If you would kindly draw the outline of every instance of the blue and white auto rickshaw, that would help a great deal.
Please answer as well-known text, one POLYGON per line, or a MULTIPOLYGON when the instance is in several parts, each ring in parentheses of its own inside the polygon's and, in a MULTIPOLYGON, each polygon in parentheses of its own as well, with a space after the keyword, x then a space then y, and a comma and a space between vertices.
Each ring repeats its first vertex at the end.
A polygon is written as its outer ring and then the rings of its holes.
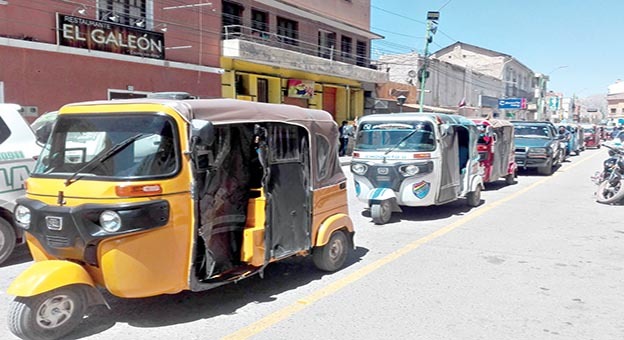
POLYGON ((473 122, 461 116, 435 113, 411 113, 409 114, 391 114, 369 115, 362 118, 359 123, 351 167, 354 176, 356 196, 362 201, 368 203, 374 223, 385 224, 390 220, 392 212, 401 212, 401 206, 427 206, 444 204, 465 197, 469 206, 480 205, 480 195, 483 188, 482 171, 477 150, 478 130, 473 122))

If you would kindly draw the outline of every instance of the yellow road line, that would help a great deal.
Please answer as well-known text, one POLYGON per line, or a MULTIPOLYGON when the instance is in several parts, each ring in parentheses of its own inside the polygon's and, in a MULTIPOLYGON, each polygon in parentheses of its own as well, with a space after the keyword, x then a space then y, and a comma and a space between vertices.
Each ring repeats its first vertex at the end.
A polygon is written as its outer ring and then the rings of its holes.
MULTIPOLYGON (((246 339, 255 335, 306 308, 310 305, 320 300, 337 292, 343 288, 361 279, 385 265, 392 262, 423 245, 455 229, 505 203, 527 192, 560 174, 559 172, 555 172, 552 176, 545 177, 525 188, 497 201, 485 205, 472 211, 463 218, 452 223, 397 250, 374 262, 363 267, 339 280, 335 281, 320 289, 313 292, 305 297, 298 300, 294 303, 266 316, 247 326, 223 338, 225 340, 233 340, 246 339)), ((568 169, 575 167, 594 157, 597 153, 589 157, 581 160, 570 165, 568 169)))

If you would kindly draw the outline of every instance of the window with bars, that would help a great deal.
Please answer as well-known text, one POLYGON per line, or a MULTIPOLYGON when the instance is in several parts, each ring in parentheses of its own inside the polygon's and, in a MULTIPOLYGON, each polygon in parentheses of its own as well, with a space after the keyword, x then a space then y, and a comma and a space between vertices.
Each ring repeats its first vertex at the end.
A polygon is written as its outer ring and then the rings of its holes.
POLYGON ((224 39, 230 39, 234 37, 227 37, 227 35, 232 34, 240 33, 242 24, 242 17, 244 8, 239 4, 223 1, 222 6, 222 24, 224 28, 224 39), (226 27, 228 26, 236 26, 234 27, 226 27))
POLYGON ((342 36, 341 39, 341 47, 342 57, 347 60, 352 58, 352 38, 347 36, 342 36))
POLYGON ((252 12, 252 17, 251 26, 254 31, 258 31, 267 32, 269 31, 268 16, 267 12, 257 10, 253 9, 252 12))
POLYGON ((149 0, 100 0, 98 7, 98 16, 99 20, 108 21, 126 25, 143 27, 141 26, 145 24, 146 10, 146 2, 149 0))
POLYGON ((323 58, 332 59, 336 41, 336 33, 322 30, 319 30, 318 35, 318 56, 323 58))
POLYGON ((366 67, 367 65, 368 56, 367 49, 367 42, 357 40, 356 53, 357 57, 356 61, 356 65, 359 66, 366 67))
POLYGON ((282 37, 284 42, 291 45, 298 45, 298 22, 289 19, 278 17, 277 20, 277 34, 282 37))

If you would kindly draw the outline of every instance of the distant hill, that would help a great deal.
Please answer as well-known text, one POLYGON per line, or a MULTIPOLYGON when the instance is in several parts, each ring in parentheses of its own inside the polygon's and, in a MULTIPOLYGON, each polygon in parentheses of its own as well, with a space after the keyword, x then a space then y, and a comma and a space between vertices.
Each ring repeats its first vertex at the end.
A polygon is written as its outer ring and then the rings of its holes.
POLYGON ((607 103, 606 94, 595 94, 579 99, 582 104, 589 110, 597 109, 599 111, 605 113, 607 112, 607 103))

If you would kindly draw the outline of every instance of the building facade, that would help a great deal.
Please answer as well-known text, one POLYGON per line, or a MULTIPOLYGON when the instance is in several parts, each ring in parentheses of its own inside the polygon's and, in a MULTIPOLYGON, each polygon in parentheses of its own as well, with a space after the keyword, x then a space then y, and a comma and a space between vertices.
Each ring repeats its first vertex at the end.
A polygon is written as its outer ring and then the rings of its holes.
POLYGON ((338 120, 353 118, 365 110, 365 98, 373 92, 375 83, 386 81, 387 75, 370 67, 370 40, 382 38, 370 31, 370 1, 337 1, 261 0, 205 1, 201 0, 51 0, 47 1, 0 1, 0 102, 15 102, 28 108, 26 115, 32 118, 70 102, 93 100, 143 97, 152 92, 172 91, 189 93, 200 98, 225 97, 275 103, 285 103, 327 110, 338 120))
POLYGON ((618 79, 616 82, 608 86, 607 101, 607 119, 619 123, 620 119, 624 120, 624 82, 618 79))
POLYGON ((326 110, 332 114, 337 121, 350 120, 365 113, 367 109, 365 99, 372 96, 375 84, 387 82, 387 74, 370 67, 370 44, 372 39, 380 39, 379 35, 370 32, 370 4, 369 0, 359 1, 331 0, 320 1, 234 0, 222 2, 222 30, 223 34, 221 66, 224 70, 222 85, 222 96, 255 101, 288 104, 326 110))
POLYGON ((2 102, 13 102, 29 107, 27 117, 54 110, 67 103, 76 101, 140 97, 155 91, 185 91, 200 97, 221 97, 220 83, 222 70, 219 66, 220 19, 212 11, 204 8, 191 11, 177 6, 167 9, 164 4, 157 1, 76 0, 72 1, 10 1, 0 3, 0 77, 2 102))

